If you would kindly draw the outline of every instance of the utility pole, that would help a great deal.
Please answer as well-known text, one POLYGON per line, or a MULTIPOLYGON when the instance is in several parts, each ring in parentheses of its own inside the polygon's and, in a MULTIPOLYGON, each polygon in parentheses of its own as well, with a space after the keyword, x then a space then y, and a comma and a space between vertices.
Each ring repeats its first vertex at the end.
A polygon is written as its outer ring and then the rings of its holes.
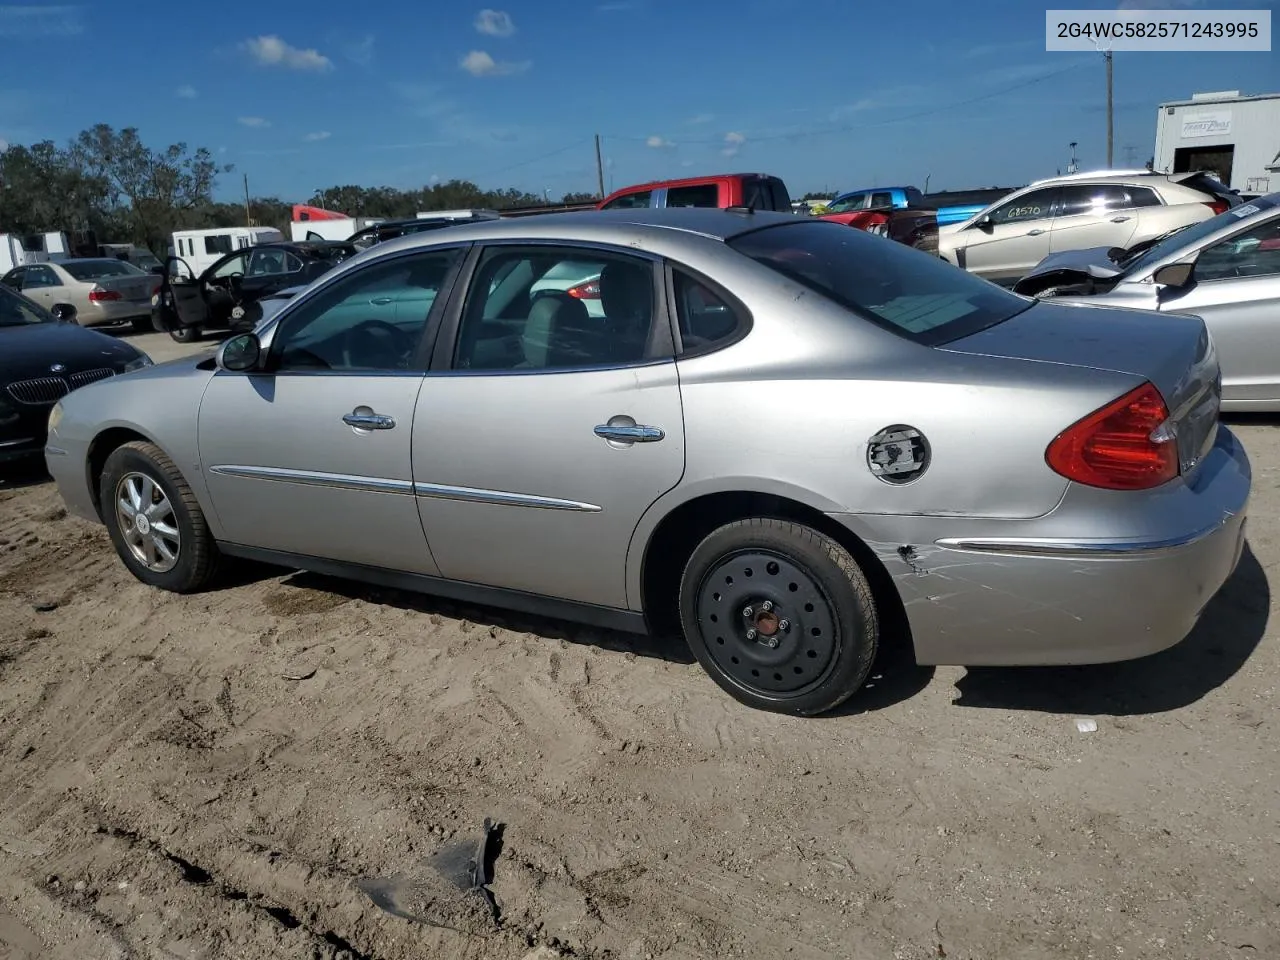
POLYGON ((595 150, 598 181, 598 193, 601 200, 605 196, 604 187, 604 176, 601 149, 601 139, 599 134, 595 134, 595 150))
POLYGON ((1107 128, 1106 165, 1108 169, 1113 169, 1113 54, 1112 50, 1105 50, 1104 55, 1106 66, 1106 120, 1107 128))
POLYGON ((243 178, 244 188, 244 196, 246 220, 246 226, 251 228, 252 224, 247 173, 245 173, 243 178))

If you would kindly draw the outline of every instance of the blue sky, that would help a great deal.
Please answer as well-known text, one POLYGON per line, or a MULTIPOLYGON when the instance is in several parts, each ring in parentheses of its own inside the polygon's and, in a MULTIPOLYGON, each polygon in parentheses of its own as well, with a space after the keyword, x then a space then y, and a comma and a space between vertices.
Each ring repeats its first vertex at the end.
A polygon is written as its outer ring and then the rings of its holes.
MULTIPOLYGON (((891 6, 838 0, 496 0, 491 7, 461 0, 324 0, 155 5, 96 2, 0 6, 0 140, 19 144, 46 138, 61 142, 97 122, 136 127, 153 147, 179 141, 208 147, 236 170, 220 179, 219 196, 238 197, 244 172, 252 193, 305 202, 320 187, 349 183, 408 187, 454 177, 539 193, 596 189, 593 133, 602 134, 607 189, 648 179, 735 170, 761 170, 781 175, 793 192, 901 183, 940 189, 1019 184, 1065 167, 1073 139, 1083 168, 1105 161, 1104 66, 1098 54, 1044 52, 1044 4, 996 0, 964 6, 951 0, 904 0, 891 6)), ((1116 53, 1115 163, 1141 165, 1153 152, 1156 104, 1206 90, 1280 91, 1280 51, 1265 53, 1116 53)), ((1276 0, 1201 1, 1203 7, 1276 9, 1276 0)), ((1188 7, 1197 0, 1125 0, 1135 6, 1188 7)), ((1055 6, 1106 9, 1116 6, 1077 0, 1055 6)))

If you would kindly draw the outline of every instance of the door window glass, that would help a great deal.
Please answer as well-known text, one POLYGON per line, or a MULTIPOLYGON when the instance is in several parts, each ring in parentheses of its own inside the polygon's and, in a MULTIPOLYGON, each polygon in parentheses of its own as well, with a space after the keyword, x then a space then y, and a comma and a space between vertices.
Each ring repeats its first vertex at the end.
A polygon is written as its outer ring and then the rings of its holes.
POLYGON ((1059 208, 1057 216, 1061 217, 1085 215, 1101 216, 1113 210, 1128 206, 1128 195, 1125 186, 1108 184, 1096 185, 1073 184, 1062 187, 1059 208))
POLYGON ((22 286, 24 290, 53 287, 62 285, 53 270, 46 266, 27 266, 22 286))
POLYGON ((612 253, 550 246, 538 249, 489 249, 482 257, 465 304, 455 354, 455 367, 468 370, 527 370, 609 366, 640 362, 648 357, 655 313, 653 267, 648 261, 612 253))
POLYGON ((250 257, 247 275, 252 276, 265 276, 293 272, 301 268, 301 263, 293 255, 282 249, 276 248, 260 248, 255 250, 250 257))
POLYGON ((1194 276, 1198 282, 1229 279, 1280 276, 1280 216, 1205 249, 1197 259, 1194 276))
POLYGON ((1001 204, 990 212, 990 218, 996 224, 1023 222, 1034 220, 1047 219, 1051 216, 1053 203, 1058 189, 1053 189, 1035 190, 1001 204))
POLYGON ((874 209, 889 207, 893 206, 893 198, 891 193, 887 192, 876 192, 872 194, 869 206, 874 209))
POLYGON ((677 316, 683 352, 708 350, 724 344, 734 338, 743 322, 728 303, 704 284, 677 270, 673 274, 677 316))
POLYGON ((623 209, 644 208, 650 206, 651 191, 646 190, 625 194, 614 199, 605 204, 603 209, 623 209))
POLYGON ((212 275, 216 278, 226 278, 237 274, 243 276, 246 271, 247 255, 240 255, 231 258, 216 268, 212 275))
POLYGON ((337 282, 284 319, 273 347, 276 369, 398 371, 415 369, 417 351, 430 309, 459 254, 456 250, 434 251, 367 265, 337 282))
POLYGON ((19 267, 6 274, 0 282, 14 289, 21 289, 24 268, 19 267))
POLYGON ((829 204, 827 210, 831 213, 842 213, 862 209, 865 205, 868 195, 864 193, 858 193, 841 198, 829 204))

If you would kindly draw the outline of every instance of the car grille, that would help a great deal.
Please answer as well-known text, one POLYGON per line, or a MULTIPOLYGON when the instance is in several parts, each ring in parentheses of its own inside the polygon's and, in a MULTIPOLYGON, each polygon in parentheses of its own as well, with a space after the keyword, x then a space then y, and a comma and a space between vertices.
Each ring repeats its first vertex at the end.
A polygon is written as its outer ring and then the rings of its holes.
POLYGON ((52 405, 72 390, 114 376, 114 371, 108 368, 99 368, 93 370, 77 372, 67 378, 57 377, 47 377, 17 381, 8 385, 7 392, 16 402, 32 405, 52 405))

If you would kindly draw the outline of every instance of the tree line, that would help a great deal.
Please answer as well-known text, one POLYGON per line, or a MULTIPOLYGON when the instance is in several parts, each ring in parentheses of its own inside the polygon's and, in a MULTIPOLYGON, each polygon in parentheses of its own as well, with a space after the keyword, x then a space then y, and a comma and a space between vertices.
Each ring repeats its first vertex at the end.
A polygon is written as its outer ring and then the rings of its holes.
MULTIPOLYGON (((0 232, 27 234, 64 230, 75 239, 93 234, 99 243, 135 243, 164 256, 174 230, 245 225, 247 219, 258 225, 276 227, 288 235, 293 202, 308 202, 354 216, 385 218, 412 217, 419 211, 476 208, 502 209, 543 204, 545 197, 514 189, 484 190, 475 183, 457 179, 405 191, 390 187, 334 186, 304 200, 288 201, 275 197, 250 198, 247 218, 244 202, 217 202, 212 197, 220 176, 233 172, 231 164, 219 164, 207 148, 178 143, 157 149, 144 144, 135 127, 118 130, 101 123, 81 133, 64 146, 48 140, 28 145, 12 145, 0 152, 0 232)), ((571 203, 598 199, 591 193, 569 193, 560 202, 571 203)))

